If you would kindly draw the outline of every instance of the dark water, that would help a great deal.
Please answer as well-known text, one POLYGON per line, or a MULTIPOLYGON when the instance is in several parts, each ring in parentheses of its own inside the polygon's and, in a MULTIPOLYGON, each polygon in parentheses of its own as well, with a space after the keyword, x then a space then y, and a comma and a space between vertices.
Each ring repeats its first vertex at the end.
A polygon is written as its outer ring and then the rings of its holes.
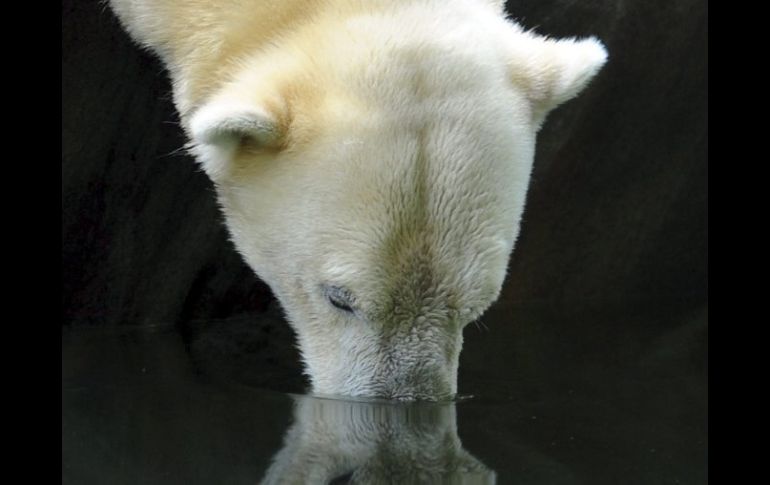
POLYGON ((452 403, 403 404, 314 398, 302 395, 303 380, 295 362, 285 362, 269 352, 276 343, 244 330, 259 325, 242 321, 201 324, 195 336, 185 338, 173 327, 76 328, 63 330, 62 379, 62 483, 210 484, 215 483, 577 483, 706 484, 706 308, 673 312, 669 306, 643 305, 634 311, 529 309, 516 312, 519 330, 501 329, 502 322, 488 323, 490 330, 467 329, 459 386, 466 398, 452 403))

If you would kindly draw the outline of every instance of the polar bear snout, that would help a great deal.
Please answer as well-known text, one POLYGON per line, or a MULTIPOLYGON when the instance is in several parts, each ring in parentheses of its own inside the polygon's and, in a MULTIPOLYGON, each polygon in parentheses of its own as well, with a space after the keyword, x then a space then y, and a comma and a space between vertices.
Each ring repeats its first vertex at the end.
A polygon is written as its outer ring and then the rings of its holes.
POLYGON ((411 369, 407 369, 402 375, 396 375, 396 379, 379 393, 375 392, 374 397, 403 401, 444 401, 452 399, 455 394, 454 388, 456 387, 452 381, 457 378, 447 369, 436 369, 431 371, 411 369))
POLYGON ((432 338, 426 334, 397 342, 382 351, 390 356, 380 365, 380 372, 373 377, 375 383, 383 382, 385 384, 374 393, 384 398, 399 400, 427 400, 432 401, 449 400, 456 394, 457 366, 460 348, 459 335, 436 331, 432 338))
POLYGON ((429 360, 430 356, 423 356, 416 355, 411 358, 416 363, 387 360, 383 362, 363 362, 349 374, 342 376, 343 384, 338 387, 334 386, 327 388, 316 386, 314 392, 325 394, 363 397, 405 401, 443 401, 452 399, 456 393, 456 369, 448 363, 444 365, 426 365, 420 361, 429 360), (368 374, 360 369, 373 366, 374 371, 368 374))
POLYGON ((360 322, 327 327, 324 335, 337 345, 319 344, 319 335, 310 328, 298 328, 303 353, 312 382, 312 391, 317 394, 343 396, 351 396, 409 401, 416 400, 440 401, 451 399, 457 392, 457 368, 462 341, 460 328, 452 328, 444 322, 422 320, 418 322, 404 322, 397 326, 394 322, 360 322))

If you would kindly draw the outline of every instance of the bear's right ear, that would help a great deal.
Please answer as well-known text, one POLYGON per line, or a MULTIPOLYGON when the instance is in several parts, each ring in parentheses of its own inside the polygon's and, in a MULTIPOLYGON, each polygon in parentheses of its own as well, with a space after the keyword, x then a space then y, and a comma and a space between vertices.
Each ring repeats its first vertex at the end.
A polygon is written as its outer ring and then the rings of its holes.
POLYGON ((521 31, 519 27, 515 26, 513 35, 508 35, 508 67, 510 79, 523 90, 533 107, 533 117, 536 125, 541 124, 548 113, 559 105, 575 96, 582 91, 607 61, 607 50, 598 39, 592 37, 583 39, 551 39, 528 32, 521 31))
POLYGON ((214 181, 218 180, 228 173, 233 157, 238 149, 246 144, 257 149, 279 149, 284 142, 287 124, 279 109, 271 109, 266 105, 253 104, 247 101, 237 101, 221 99, 213 99, 194 112, 189 123, 189 129, 193 142, 193 151, 207 174, 214 181))

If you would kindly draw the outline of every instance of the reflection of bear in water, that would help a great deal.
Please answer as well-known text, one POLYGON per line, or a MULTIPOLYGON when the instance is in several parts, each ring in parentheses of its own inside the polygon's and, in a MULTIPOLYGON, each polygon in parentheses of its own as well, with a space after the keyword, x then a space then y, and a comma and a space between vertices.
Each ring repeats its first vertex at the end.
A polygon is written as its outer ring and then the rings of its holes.
POLYGON ((455 394, 463 328, 482 314, 499 295, 522 215, 534 155, 535 137, 548 112, 582 90, 605 62, 606 52, 598 40, 546 40, 505 19, 502 1, 480 0, 415 1, 305 0, 251 1, 111 0, 112 6, 131 35, 163 58, 174 84, 174 100, 193 153, 214 184, 233 242, 248 264, 273 289, 296 333, 314 393, 412 399, 443 399, 455 394))
POLYGON ((295 400, 294 423, 285 435, 284 445, 274 459, 261 484, 359 483, 364 484, 393 483, 495 483, 495 474, 463 449, 457 434, 455 403, 409 405, 340 401, 297 396, 295 400))

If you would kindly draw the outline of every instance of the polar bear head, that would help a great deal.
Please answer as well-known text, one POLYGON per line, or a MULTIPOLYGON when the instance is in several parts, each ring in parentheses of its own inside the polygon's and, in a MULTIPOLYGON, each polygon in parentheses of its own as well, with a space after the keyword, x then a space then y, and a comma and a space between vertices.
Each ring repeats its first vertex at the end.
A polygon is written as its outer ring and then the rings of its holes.
POLYGON ((423 25, 419 15, 357 17, 332 27, 319 20, 291 41, 240 59, 234 74, 185 120, 198 160, 213 180, 232 240, 249 265, 272 287, 298 337, 299 346, 315 393, 410 399, 443 399, 455 394, 463 328, 482 314, 497 299, 519 228, 534 154, 535 136, 548 111, 580 92, 605 62, 606 52, 596 39, 551 40, 529 33, 498 17, 474 19, 456 13, 423 25))

